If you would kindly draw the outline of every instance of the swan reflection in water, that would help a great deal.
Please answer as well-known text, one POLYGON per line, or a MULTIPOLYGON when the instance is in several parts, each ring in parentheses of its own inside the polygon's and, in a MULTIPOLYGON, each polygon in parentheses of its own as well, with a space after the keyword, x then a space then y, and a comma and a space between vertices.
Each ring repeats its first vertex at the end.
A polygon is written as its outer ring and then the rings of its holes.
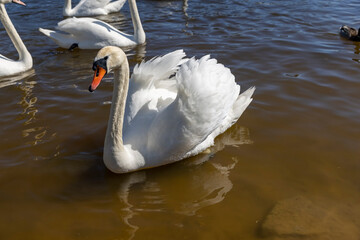
POLYGON ((125 52, 127 57, 128 57, 129 61, 133 61, 135 63, 133 64, 140 63, 145 59, 146 51, 146 42, 145 44, 141 44, 134 46, 136 47, 128 48, 123 48, 124 52, 125 52), (133 51, 130 51, 131 50, 133 51))
POLYGON ((236 165, 238 160, 235 156, 230 159, 211 159, 215 153, 223 149, 228 145, 235 146, 252 143, 249 136, 249 132, 247 128, 236 125, 218 137, 215 141, 215 145, 196 157, 164 167, 167 169, 154 169, 147 171, 134 172, 126 175, 117 190, 117 196, 121 203, 121 209, 119 213, 123 221, 128 227, 127 231, 129 235, 128 239, 132 239, 140 228, 135 222, 134 216, 150 213, 180 214, 186 216, 193 216, 200 210, 209 206, 217 204, 224 200, 228 192, 232 189, 233 185, 229 177, 231 171, 236 165))
POLYGON ((5 87, 21 83, 20 80, 25 80, 34 76, 35 76, 35 70, 33 69, 31 69, 29 70, 15 75, 3 77, 0 78, 0 89, 5 87))
POLYGON ((36 145, 39 143, 46 133, 45 127, 34 126, 36 117, 38 110, 36 106, 37 101, 37 97, 33 95, 33 90, 37 83, 34 79, 35 73, 35 69, 30 70, 13 76, 3 77, 0 80, 0 88, 8 87, 13 85, 17 85, 17 89, 21 90, 21 99, 16 103, 22 107, 22 111, 17 118, 17 120, 22 126, 22 136, 27 139, 31 138, 32 139, 25 143, 28 145, 36 145))
POLYGON ((3 149, 2 157, 9 160, 3 163, 3 165, 12 164, 18 164, 28 158, 36 159, 38 158, 29 153, 34 153, 40 148, 34 149, 35 146, 42 142, 47 133, 47 129, 43 124, 38 121, 38 99, 34 92, 37 85, 35 74, 34 69, 14 76, 2 77, 0 80, 0 90, 4 92, 9 91, 13 93, 12 98, 8 99, 8 102, 3 109, 3 115, 2 122, 6 124, 7 127, 2 129, 2 132, 4 139, 8 139, 3 143, 9 146, 3 149))

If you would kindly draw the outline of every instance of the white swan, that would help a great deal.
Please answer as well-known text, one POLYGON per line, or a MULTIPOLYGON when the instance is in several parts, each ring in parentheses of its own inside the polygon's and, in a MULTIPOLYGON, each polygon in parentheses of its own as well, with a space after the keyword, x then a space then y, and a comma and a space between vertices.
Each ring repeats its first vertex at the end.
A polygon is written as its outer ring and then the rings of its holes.
POLYGON ((81 49, 99 49, 109 45, 121 47, 127 47, 134 46, 138 44, 143 44, 145 41, 145 33, 142 26, 138 12, 137 6, 135 0, 128 0, 134 29, 134 35, 129 35, 122 32, 110 25, 102 21, 92 18, 69 18, 59 22, 56 28, 59 31, 56 31, 39 28, 39 31, 54 40, 56 44, 63 48, 71 48, 75 46, 81 49))
POLYGON ((9 59, 2 55, 0 55, 0 77, 4 76, 8 76, 24 72, 32 68, 33 62, 31 55, 22 41, 10 19, 5 8, 5 4, 13 2, 14 3, 22 5, 26 5, 19 0, 0 0, 0 19, 11 40, 15 47, 19 55, 19 59, 17 61, 9 59))
POLYGON ((81 0, 73 9, 72 6, 71 0, 65 0, 65 2, 63 10, 63 16, 69 17, 74 16, 91 16, 106 15, 113 12, 118 12, 123 6, 126 0, 119 0, 111 2, 111 0, 81 0))
POLYGON ((184 60, 185 54, 182 50, 178 50, 135 66, 132 76, 129 82, 129 65, 125 54, 120 48, 109 46, 99 51, 93 63, 94 77, 89 89, 91 92, 95 90, 106 73, 114 70, 114 86, 112 102, 104 146, 103 160, 106 166, 115 173, 121 173, 168 164, 197 154, 203 151, 214 143, 214 138, 223 132, 236 122, 252 100, 251 96, 256 88, 252 87, 240 95, 240 86, 236 84, 235 79, 230 70, 207 55, 198 60, 194 58, 184 60))

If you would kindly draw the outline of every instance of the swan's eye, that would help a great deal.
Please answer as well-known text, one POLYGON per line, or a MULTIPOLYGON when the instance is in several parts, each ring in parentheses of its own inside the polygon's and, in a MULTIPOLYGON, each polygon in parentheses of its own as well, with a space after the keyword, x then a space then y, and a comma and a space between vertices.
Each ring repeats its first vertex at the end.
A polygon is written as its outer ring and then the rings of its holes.
POLYGON ((97 75, 99 71, 99 68, 101 68, 105 70, 107 73, 107 62, 105 58, 108 58, 107 57, 97 60, 94 62, 92 68, 94 72, 95 70, 97 75))

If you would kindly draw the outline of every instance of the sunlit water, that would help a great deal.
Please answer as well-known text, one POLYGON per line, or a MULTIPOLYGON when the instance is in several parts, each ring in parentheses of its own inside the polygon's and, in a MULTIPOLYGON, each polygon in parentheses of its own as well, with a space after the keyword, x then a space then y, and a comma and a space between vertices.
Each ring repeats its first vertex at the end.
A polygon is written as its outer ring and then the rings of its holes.
MULTIPOLYGON (((59 48, 49 39, 39 33, 37 27, 52 28, 62 19, 62 1, 44 0, 28 0, 26 8, 12 4, 7 5, 10 17, 34 59, 34 70, 16 78, 1 79, 0 84, 0 239, 260 239, 278 236, 264 233, 263 224, 272 208, 280 202, 299 196, 326 210, 324 220, 315 223, 333 232, 309 235, 290 234, 279 236, 286 239, 360 239, 360 141, 360 56, 360 44, 340 39, 338 29, 344 23, 360 28, 359 13, 360 4, 356 1, 238 1, 234 0, 216 1, 161 1, 139 0, 138 7, 148 43, 127 52, 131 69, 138 62, 182 47, 190 57, 210 54, 230 69, 243 90, 256 85, 254 100, 237 123, 217 139, 215 147, 202 155, 171 165, 124 175, 115 175, 108 171, 102 163, 102 151, 112 92, 112 74, 108 76, 95 93, 90 94, 87 89, 92 77, 92 61, 97 51, 77 50, 71 52, 59 48), (340 219, 337 223, 330 219, 340 219)), ((121 12, 100 18, 125 32, 132 33, 132 26, 127 3, 121 12)), ((0 32, 0 53, 16 59, 17 54, 2 26, 0 32)))

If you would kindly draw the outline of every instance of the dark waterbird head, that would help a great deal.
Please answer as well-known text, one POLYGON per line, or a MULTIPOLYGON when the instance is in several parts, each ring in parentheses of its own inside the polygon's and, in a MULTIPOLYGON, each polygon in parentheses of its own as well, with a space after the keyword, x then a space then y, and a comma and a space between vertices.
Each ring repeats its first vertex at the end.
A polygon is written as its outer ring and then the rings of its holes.
POLYGON ((359 30, 356 29, 345 25, 344 24, 341 28, 340 26, 340 30, 339 32, 340 36, 349 40, 356 41, 360 41, 359 30))

